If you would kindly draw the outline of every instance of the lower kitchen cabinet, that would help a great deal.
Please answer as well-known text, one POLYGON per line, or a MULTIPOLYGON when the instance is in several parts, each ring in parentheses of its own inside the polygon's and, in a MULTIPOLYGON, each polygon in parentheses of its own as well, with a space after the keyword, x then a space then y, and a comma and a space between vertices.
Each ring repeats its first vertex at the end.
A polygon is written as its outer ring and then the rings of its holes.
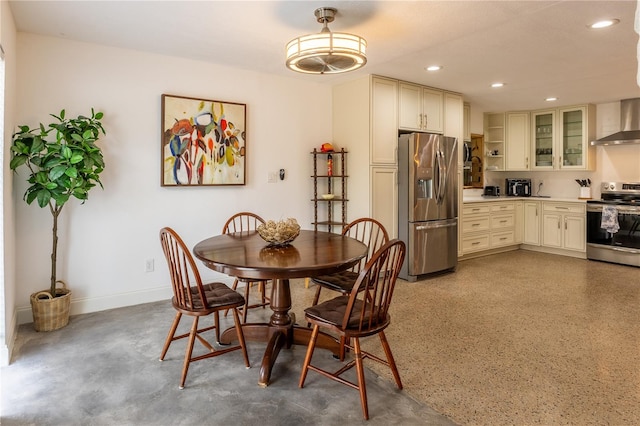
POLYGON ((523 204, 523 234, 522 243, 536 246, 540 246, 540 233, 541 203, 538 201, 525 201, 523 204))
POLYGON ((586 251, 586 205, 582 203, 554 202, 543 202, 542 235, 542 246, 584 252, 586 251))
POLYGON ((500 248, 516 244, 516 202, 512 201, 502 201, 498 202, 465 204, 463 208, 462 231, 462 251, 463 255, 467 254, 495 248, 500 248))
POLYGON ((517 248, 582 258, 586 258, 586 204, 582 202, 560 201, 547 201, 527 199, 499 200, 488 202, 469 202, 463 204, 461 223, 461 257, 472 257, 517 248))

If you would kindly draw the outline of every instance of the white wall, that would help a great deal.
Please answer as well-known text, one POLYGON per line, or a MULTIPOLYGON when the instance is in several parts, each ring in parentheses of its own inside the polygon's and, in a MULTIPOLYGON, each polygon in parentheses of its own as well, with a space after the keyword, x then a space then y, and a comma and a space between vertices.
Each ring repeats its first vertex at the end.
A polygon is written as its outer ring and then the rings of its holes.
MULTIPOLYGON (((170 293, 168 277, 158 238, 159 228, 171 225, 191 247, 203 238, 219 233, 226 219, 233 213, 244 210, 254 211, 267 219, 295 217, 304 229, 311 228, 312 212, 311 149, 331 139, 331 87, 317 83, 322 77, 301 81, 188 60, 28 34, 18 33, 18 124, 48 123, 48 115, 66 108, 68 115, 89 114, 91 106, 105 113, 104 123, 107 133, 99 143, 105 153, 106 169, 101 178, 106 189, 95 189, 84 206, 73 200, 63 211, 60 225, 59 278, 66 280, 73 291, 72 314, 167 298, 170 293), (160 183, 160 97, 162 93, 227 101, 247 104, 247 186, 241 187, 161 188, 160 183), (286 180, 267 184, 268 171, 287 170, 286 180), (146 258, 155 258, 155 273, 144 273, 146 258)), ((17 302, 20 322, 31 322, 28 294, 48 287, 51 243, 51 216, 48 211, 19 201, 16 205, 17 228, 17 302)), ((17 192, 20 197, 26 188, 24 173, 17 179, 17 192)), ((220 277, 215 272, 202 268, 203 278, 220 277)))
POLYGON ((4 59, 5 65, 4 98, 3 113, 4 131, 0 133, 0 137, 2 141, 2 214, 3 220, 2 229, 3 253, 0 291, 2 291, 0 298, 0 310, 5 309, 2 313, 4 321, 3 327, 0 331, 0 366, 8 364, 12 346, 15 339, 15 332, 17 319, 16 315, 15 262, 15 235, 14 206, 16 197, 12 189, 13 174, 9 168, 10 154, 10 145, 11 135, 13 131, 16 99, 16 29, 8 2, 0 1, 0 42, 5 53, 4 59))

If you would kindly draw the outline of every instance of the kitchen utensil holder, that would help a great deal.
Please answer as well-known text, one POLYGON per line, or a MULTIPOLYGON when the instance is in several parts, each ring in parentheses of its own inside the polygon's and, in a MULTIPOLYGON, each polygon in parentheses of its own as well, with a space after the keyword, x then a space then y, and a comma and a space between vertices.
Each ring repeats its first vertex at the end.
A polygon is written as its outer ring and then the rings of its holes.
POLYGON ((580 199, 591 199, 591 188, 589 187, 581 187, 580 190, 580 199))

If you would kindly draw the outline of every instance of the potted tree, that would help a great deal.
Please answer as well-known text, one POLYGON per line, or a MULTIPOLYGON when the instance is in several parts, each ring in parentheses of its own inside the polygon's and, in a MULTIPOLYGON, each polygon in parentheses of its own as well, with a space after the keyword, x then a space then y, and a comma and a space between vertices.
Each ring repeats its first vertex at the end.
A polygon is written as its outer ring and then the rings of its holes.
POLYGON ((62 281, 57 280, 56 268, 57 262, 58 230, 58 219, 63 207, 70 198, 74 197, 84 202, 88 197, 89 190, 98 184, 103 187, 98 175, 104 170, 104 161, 101 149, 95 144, 101 134, 106 134, 101 122, 104 113, 100 112, 95 113, 92 107, 90 118, 82 115, 75 118, 66 118, 64 108, 59 115, 50 114, 57 120, 46 127, 41 122, 36 129, 23 124, 13 136, 11 149, 12 157, 9 167, 14 171, 24 164, 29 169, 28 186, 23 198, 30 205, 34 200, 42 208, 48 207, 53 219, 50 285, 49 289, 32 294, 30 298, 34 321, 34 326, 37 331, 51 331, 68 325, 71 292, 62 281), (58 283, 62 284, 62 288, 56 288, 58 283))

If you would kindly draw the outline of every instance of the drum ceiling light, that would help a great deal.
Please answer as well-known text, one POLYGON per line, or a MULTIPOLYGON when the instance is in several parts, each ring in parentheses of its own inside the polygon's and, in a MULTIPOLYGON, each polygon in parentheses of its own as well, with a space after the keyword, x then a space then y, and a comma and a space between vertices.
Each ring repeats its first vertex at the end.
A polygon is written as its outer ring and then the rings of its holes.
POLYGON ((328 27, 328 23, 334 20, 337 9, 328 7, 317 8, 314 13, 318 22, 324 24, 320 33, 301 36, 290 41, 286 47, 286 66, 293 71, 311 74, 329 74, 346 72, 358 69, 366 64, 366 40, 359 36, 347 33, 331 32, 328 27))

